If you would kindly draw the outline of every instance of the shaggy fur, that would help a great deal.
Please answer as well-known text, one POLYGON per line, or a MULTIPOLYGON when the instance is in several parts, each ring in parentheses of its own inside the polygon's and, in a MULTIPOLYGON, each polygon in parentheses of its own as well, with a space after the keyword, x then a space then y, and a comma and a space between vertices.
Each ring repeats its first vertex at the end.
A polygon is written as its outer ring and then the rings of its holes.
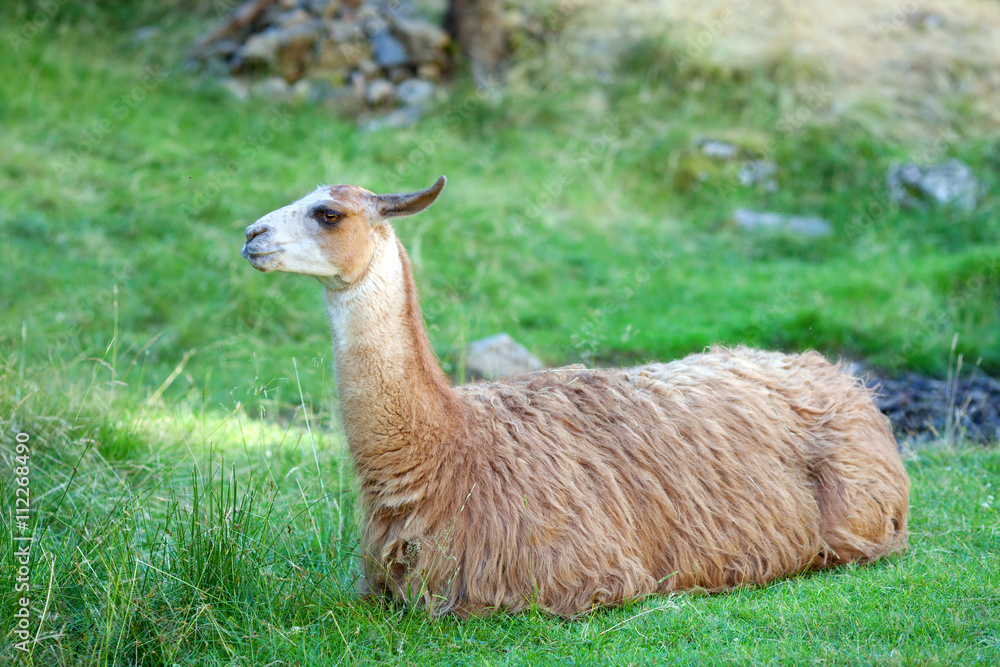
MULTIPOLYGON (((370 263, 353 283, 323 278, 334 341, 338 389, 346 432, 361 483, 364 512, 362 586, 371 592, 423 605, 434 613, 472 614, 496 610, 517 611, 532 605, 564 617, 648 594, 694 589, 720 591, 845 562, 871 560, 906 548, 909 482, 888 425, 862 384, 815 353, 790 355, 739 348, 718 348, 674 362, 621 370, 558 369, 454 389, 440 370, 427 339, 407 255, 387 222, 377 215, 370 224, 370 263)), ((275 221, 295 216, 283 208, 247 229, 248 245, 263 258, 254 266, 294 271, 294 261, 270 257, 270 248, 282 245, 275 221)), ((336 233, 326 230, 320 243, 341 246, 336 233)), ((355 188, 359 200, 375 195, 355 188)))

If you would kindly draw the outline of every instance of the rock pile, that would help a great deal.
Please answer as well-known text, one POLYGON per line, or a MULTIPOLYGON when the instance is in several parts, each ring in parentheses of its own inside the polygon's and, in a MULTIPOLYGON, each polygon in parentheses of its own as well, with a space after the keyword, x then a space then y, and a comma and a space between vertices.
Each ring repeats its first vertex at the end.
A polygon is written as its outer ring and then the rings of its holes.
POLYGON ((866 383, 877 391, 877 402, 879 409, 890 418, 898 435, 934 441, 946 436, 975 443, 988 444, 1000 442, 1000 381, 981 374, 949 380, 935 379, 912 373, 888 379, 868 374, 866 383))
POLYGON ((387 109, 397 106, 417 110, 430 100, 449 65, 449 36, 442 28, 416 16, 411 4, 397 0, 248 0, 229 13, 216 28, 201 38, 190 53, 190 62, 224 78, 224 85, 240 98, 257 93, 274 97, 334 100, 357 109, 387 109))

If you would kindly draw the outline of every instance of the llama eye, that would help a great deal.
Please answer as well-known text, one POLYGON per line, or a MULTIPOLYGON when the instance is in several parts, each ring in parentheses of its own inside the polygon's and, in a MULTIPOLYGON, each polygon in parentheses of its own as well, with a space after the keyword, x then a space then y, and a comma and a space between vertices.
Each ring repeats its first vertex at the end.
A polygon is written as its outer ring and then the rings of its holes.
POLYGON ((323 218, 324 222, 331 223, 338 221, 341 217, 340 213, 333 211, 328 210, 323 212, 323 218))

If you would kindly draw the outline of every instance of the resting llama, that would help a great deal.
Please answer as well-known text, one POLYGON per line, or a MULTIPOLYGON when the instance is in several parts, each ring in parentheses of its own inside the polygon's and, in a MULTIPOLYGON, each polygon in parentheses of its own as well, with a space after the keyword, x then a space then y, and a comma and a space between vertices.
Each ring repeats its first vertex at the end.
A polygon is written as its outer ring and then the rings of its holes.
POLYGON ((846 562, 868 561, 906 548, 909 482, 889 427, 863 385, 816 353, 789 355, 742 348, 718 348, 677 361, 624 369, 562 368, 454 388, 440 369, 426 334, 408 256, 387 220, 420 212, 434 202, 446 183, 442 176, 430 189, 410 194, 379 195, 350 185, 327 186, 261 218, 247 229, 243 255, 259 271, 283 271, 316 277, 325 286, 325 301, 332 332, 337 386, 348 442, 360 481, 363 510, 362 590, 425 606, 433 613, 476 614, 536 607, 566 617, 649 594, 695 589, 721 591, 846 562))

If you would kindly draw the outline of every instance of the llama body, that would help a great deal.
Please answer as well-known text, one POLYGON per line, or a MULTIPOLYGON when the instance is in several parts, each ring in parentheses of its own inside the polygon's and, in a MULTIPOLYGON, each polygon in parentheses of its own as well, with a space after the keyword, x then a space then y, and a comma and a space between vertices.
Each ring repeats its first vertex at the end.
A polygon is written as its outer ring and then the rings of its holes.
POLYGON ((260 270, 282 270, 316 276, 326 287, 326 304, 333 334, 338 389, 345 428, 359 478, 365 516, 362 539, 362 586, 370 592, 424 605, 435 613, 479 613, 495 610, 516 611, 532 605, 563 616, 653 593, 697 589, 714 591, 761 583, 812 568, 873 559, 905 548, 909 482, 887 423, 862 385, 817 354, 787 355, 746 349, 717 349, 667 364, 608 370, 560 369, 454 388, 440 370, 426 337, 409 261, 386 218, 418 212, 434 201, 444 183, 414 195, 379 196, 351 186, 326 187, 248 227, 244 255, 260 270), (340 224, 323 223, 334 211, 340 224))

